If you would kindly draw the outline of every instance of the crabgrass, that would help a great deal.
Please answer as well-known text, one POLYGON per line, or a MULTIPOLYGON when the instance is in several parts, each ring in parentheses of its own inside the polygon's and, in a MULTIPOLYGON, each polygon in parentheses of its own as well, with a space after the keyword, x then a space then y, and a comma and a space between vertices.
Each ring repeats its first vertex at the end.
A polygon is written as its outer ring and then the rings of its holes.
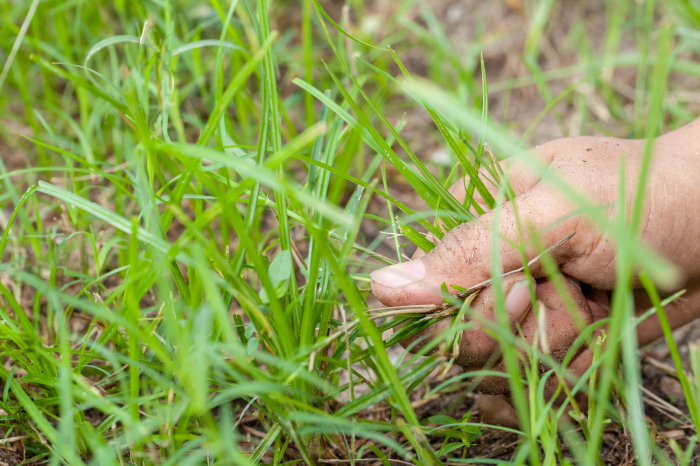
MULTIPOLYGON (((340 464, 455 464, 497 461, 470 457, 468 449, 487 428, 467 411, 455 416, 447 407, 427 413, 416 408, 426 399, 467 392, 489 369, 450 376, 416 395, 433 373, 447 374, 453 359, 469 300, 455 302, 453 330, 415 353, 396 353, 395 344, 445 315, 432 308, 376 310, 367 305, 369 270, 404 259, 410 247, 433 248, 425 233, 437 238, 482 210, 472 197, 479 192, 489 207, 512 196, 497 160, 513 155, 539 171, 543 168, 522 149, 546 116, 564 134, 610 134, 599 114, 605 109, 617 135, 648 138, 644 166, 633 208, 612 221, 564 183, 553 178, 554 186, 608 231, 619 246, 618 279, 609 320, 605 346, 592 340, 593 327, 584 331, 565 361, 584 343, 596 348, 594 363, 586 377, 566 391, 566 402, 559 407, 542 396, 546 379, 569 377, 560 364, 514 337, 497 292, 498 323, 488 328, 500 341, 521 429, 499 428, 518 437, 509 464, 603 464, 600 453, 606 426, 612 421, 629 431, 639 464, 691 463, 695 441, 670 444, 675 457, 669 459, 645 421, 630 293, 632 272, 638 270, 660 318, 688 405, 688 422, 700 427, 700 351, 691 347, 692 377, 685 372, 663 308, 675 295, 662 300, 654 286, 669 281, 674 270, 639 244, 637 233, 654 136, 695 116, 669 82, 700 75, 694 62, 700 18, 695 2, 607 1, 607 33, 592 45, 582 15, 568 34, 575 65, 541 69, 545 38, 559 1, 523 2, 529 28, 520 58, 529 75, 494 83, 481 53, 503 40, 476 26, 467 51, 457 48, 431 7, 411 1, 399 2, 376 28, 377 15, 363 2, 272 2, 265 0, 61 1, 0 1, 0 229, 0 336, 3 440, 22 450, 26 461, 74 464, 340 464), (529 85, 541 94, 539 112, 523 133, 510 131, 508 96, 529 85), (637 70, 631 104, 614 79, 616 68, 637 70), (464 176, 468 197, 462 204, 446 188, 464 176), (579 391, 590 394, 587 415, 573 400, 579 391), (445 147, 448 161, 432 161, 424 152, 445 147), (501 95, 501 116, 489 111, 489 96, 501 95), (621 51, 622 38, 632 39, 635 51, 621 51), (397 184, 406 185, 421 201, 403 195, 397 184), (431 126, 412 123, 428 116, 431 126), (501 186, 495 198, 487 184, 501 186)), ((559 274, 545 254, 542 263, 556 284, 559 274)), ((493 245, 493 281, 499 284, 498 249, 493 245)))

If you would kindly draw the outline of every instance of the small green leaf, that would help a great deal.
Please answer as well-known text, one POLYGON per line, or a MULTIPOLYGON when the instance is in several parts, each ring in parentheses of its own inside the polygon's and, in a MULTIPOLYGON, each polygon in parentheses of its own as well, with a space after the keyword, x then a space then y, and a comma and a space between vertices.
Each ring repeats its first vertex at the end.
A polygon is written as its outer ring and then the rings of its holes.
POLYGON ((428 421, 432 423, 444 425, 456 424, 458 421, 455 419, 449 416, 443 415, 436 415, 428 418, 428 421))
POLYGON ((456 450, 465 446, 465 444, 461 442, 452 442, 454 443, 449 443, 442 446, 436 455, 440 456, 446 455, 456 450))
MULTIPOLYGON (((284 296, 287 292, 289 281, 292 271, 292 260, 290 250, 285 250, 278 254, 270 265, 268 271, 269 278, 275 290, 276 295, 278 298, 284 296)), ((263 303, 269 303, 269 297, 265 289, 263 288, 260 293, 260 297, 263 303)))
POLYGON ((250 324, 246 326, 246 327, 244 335, 245 335, 245 338, 250 339, 255 331, 255 329, 254 325, 250 324))
POLYGON ((270 265, 268 274, 271 282, 276 289, 281 283, 288 281, 292 271, 292 260, 290 250, 285 250, 278 254, 270 265))
POLYGON ((259 341, 257 337, 254 337, 249 339, 247 346, 246 352, 248 356, 250 356, 257 350, 259 345, 259 341))

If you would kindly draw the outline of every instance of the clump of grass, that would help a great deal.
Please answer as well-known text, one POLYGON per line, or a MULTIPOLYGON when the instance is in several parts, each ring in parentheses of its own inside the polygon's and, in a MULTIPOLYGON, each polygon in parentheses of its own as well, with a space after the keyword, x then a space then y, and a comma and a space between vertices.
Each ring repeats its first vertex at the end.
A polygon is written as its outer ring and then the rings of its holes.
MULTIPOLYGON (((367 272, 377 262, 394 262, 362 225, 391 230, 398 262, 406 245, 431 250, 427 232, 435 238, 484 211, 473 199, 477 192, 489 208, 513 197, 497 160, 514 154, 538 170, 521 143, 491 117, 482 37, 465 58, 455 52, 430 9, 420 10, 428 30, 411 20, 389 21, 379 42, 352 25, 348 11, 363 12, 364 6, 351 1, 340 20, 315 0, 303 0, 303 9, 264 1, 165 1, 157 3, 4 2, 0 10, 7 23, 0 32, 4 63, 0 77, 0 118, 20 127, 23 139, 0 127, 0 228, 0 319, 3 391, 0 422, 7 440, 17 436, 27 459, 72 464, 320 464, 332 457, 354 465, 374 456, 383 464, 406 462, 425 465, 469 463, 468 448, 485 428, 468 412, 419 414, 413 394, 432 373, 449 365, 460 334, 474 323, 462 321, 470 299, 441 308, 370 309, 366 301, 367 272), (450 152, 451 166, 438 168, 413 149, 394 100, 426 111, 436 127, 425 130, 450 152), (388 348, 449 314, 455 316, 452 331, 395 362, 388 348), (431 54, 427 74, 432 83, 411 75, 402 60, 403 39, 409 33, 431 54), (417 208, 395 194, 388 179, 392 169, 424 202, 417 208), (467 196, 463 203, 449 194, 448 184, 465 175, 467 196), (287 14, 299 22, 296 29, 274 30, 287 14), (378 404, 389 411, 387 417, 368 417, 367 411, 378 404), (387 206, 388 220, 370 203, 379 197, 387 206), (385 331, 404 325, 388 339, 385 331)), ((601 464, 599 452, 607 418, 623 424, 632 434, 640 463, 666 459, 643 423, 636 340, 628 330, 630 277, 636 267, 648 272, 643 281, 664 327, 693 420, 698 427, 698 356, 693 352, 694 380, 686 376, 663 311, 654 283, 662 282, 669 268, 639 245, 636 231, 645 183, 640 183, 631 223, 608 224, 584 198, 561 183, 557 186, 621 243, 618 283, 609 323, 610 338, 589 373, 597 375, 566 390, 567 402, 557 407, 542 395, 546 378, 568 379, 564 368, 514 336, 505 320, 503 296, 497 296, 499 322, 488 329, 503 343, 503 356, 521 430, 502 429, 519 435, 513 464, 567 464, 574 455, 581 464, 601 464), (587 419, 575 403, 574 395, 587 389, 592 404, 587 419), (573 408, 584 429, 582 438, 565 415, 573 408), (625 410, 609 401, 615 390, 625 410), (616 369, 620 351, 624 360, 621 377, 616 369)), ((671 29, 664 30, 654 61, 642 54, 627 62, 640 70, 633 127, 651 139, 667 111, 683 119, 682 109, 665 109, 663 99, 669 71, 696 72, 671 52, 671 29), (648 103, 648 125, 640 124, 648 103)), ((548 87, 552 76, 538 67, 539 44, 555 2, 543 2, 533 14, 524 60, 545 102, 542 117, 572 95, 574 84, 555 96, 548 87)), ((445 378, 425 393, 425 399, 452 392, 493 372, 487 369, 445 378)), ((621 107, 600 66, 582 61, 588 80, 599 86, 611 109, 621 107)), ((621 12, 612 21, 616 28, 606 39, 605 70, 616 64, 621 12)), ((654 29, 654 3, 636 9, 640 31, 654 29)), ((676 457, 692 458, 693 442, 684 450, 675 444, 676 457)), ((649 51, 656 42, 642 33, 639 48, 649 51)), ((543 250, 543 264, 555 281, 558 274, 543 250)), ((593 329, 587 329, 570 353, 588 342, 593 329)), ((466 299, 487 282, 457 296, 466 299)), ((522 82, 496 83, 511 90, 522 82)), ((493 284, 503 278, 494 267, 493 284)))

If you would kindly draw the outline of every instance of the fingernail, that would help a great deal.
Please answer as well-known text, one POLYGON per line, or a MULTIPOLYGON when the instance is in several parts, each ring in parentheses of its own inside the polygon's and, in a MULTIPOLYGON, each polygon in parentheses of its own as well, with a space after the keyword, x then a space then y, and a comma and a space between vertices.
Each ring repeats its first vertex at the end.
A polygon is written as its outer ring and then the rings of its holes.
POLYGON ((518 282, 517 282, 512 286, 505 299, 505 306, 512 322, 518 322, 529 307, 531 303, 529 284, 529 280, 523 280, 518 282))
POLYGON ((397 264, 374 271, 370 273, 371 280, 380 285, 391 287, 402 287, 419 281, 423 279, 425 275, 425 268, 422 260, 418 259, 397 264))

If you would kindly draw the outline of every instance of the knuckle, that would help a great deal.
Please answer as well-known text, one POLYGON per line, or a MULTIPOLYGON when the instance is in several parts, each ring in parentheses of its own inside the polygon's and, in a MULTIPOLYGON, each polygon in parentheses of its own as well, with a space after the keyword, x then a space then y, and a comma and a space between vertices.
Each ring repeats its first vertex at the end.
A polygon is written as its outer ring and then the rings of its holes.
POLYGON ((472 222, 462 224, 456 227, 446 234, 442 241, 434 248, 429 255, 438 269, 444 270, 458 266, 463 267, 474 264, 481 257, 479 251, 483 250, 484 241, 487 233, 481 226, 476 223, 472 222))

